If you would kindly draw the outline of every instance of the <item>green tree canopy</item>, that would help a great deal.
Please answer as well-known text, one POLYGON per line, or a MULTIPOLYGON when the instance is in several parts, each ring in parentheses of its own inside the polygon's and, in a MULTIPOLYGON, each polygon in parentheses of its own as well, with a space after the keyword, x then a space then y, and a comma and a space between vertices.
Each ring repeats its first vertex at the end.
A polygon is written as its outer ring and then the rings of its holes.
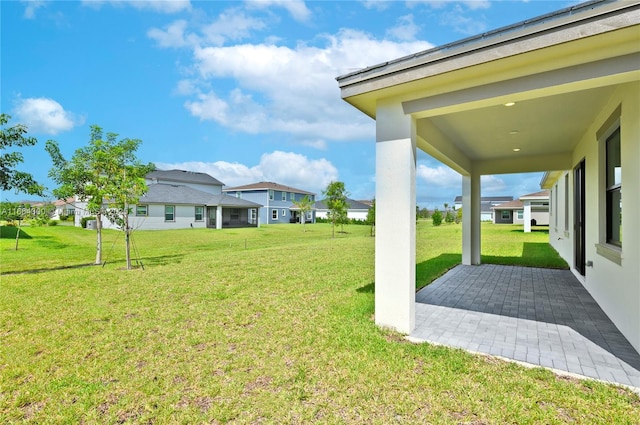
POLYGON ((3 191, 15 190, 17 192, 23 192, 32 195, 43 195, 44 187, 40 185, 36 182, 31 174, 17 170, 14 168, 25 160, 21 152, 14 151, 8 151, 9 148, 16 147, 34 146, 37 142, 37 138, 26 136, 27 131, 27 127, 21 124, 18 124, 12 127, 4 127, 7 124, 11 117, 5 114, 0 114, 0 125, 4 126, 0 130, 0 172, 0 189, 3 191))
POLYGON ((347 219, 347 215, 348 205, 347 200, 348 192, 346 191, 344 183, 339 181, 330 182, 327 187, 323 192, 325 199, 325 203, 329 211, 328 217, 332 224, 332 237, 335 237, 335 224, 344 224, 347 219))
POLYGON ((306 216, 312 208, 314 203, 308 195, 306 195, 297 201, 293 200, 292 204, 300 210, 301 217, 301 221, 303 225, 303 232, 306 232, 306 216))
POLYGON ((103 214, 126 232, 127 265, 130 269, 128 238, 129 234, 128 217, 130 205, 137 203, 138 199, 146 192, 147 188, 144 178, 146 174, 155 168, 153 164, 142 164, 137 158, 135 154, 142 141, 138 139, 124 139, 117 141, 117 133, 107 133, 104 140, 102 128, 93 124, 88 146, 76 150, 70 161, 64 159, 56 142, 48 141, 45 148, 52 158, 53 166, 48 175, 60 186, 53 191, 55 197, 62 198, 77 196, 79 200, 87 202, 88 213, 96 216, 97 226, 97 241, 96 264, 102 263, 102 243, 101 232, 103 214))

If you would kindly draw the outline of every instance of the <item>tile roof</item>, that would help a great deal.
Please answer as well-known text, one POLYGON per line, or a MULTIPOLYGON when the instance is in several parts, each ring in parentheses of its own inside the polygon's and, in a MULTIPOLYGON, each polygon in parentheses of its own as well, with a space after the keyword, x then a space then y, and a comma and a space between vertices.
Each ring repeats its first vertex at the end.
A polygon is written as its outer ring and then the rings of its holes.
POLYGON ((174 169, 172 170, 156 170, 149 173, 145 176, 149 179, 157 179, 162 182, 166 182, 169 181, 183 183, 196 183, 222 186, 224 184, 210 175, 205 173, 174 169))
POLYGON ((175 185, 159 183, 149 185, 149 191, 139 200, 138 204, 168 204, 218 206, 254 208, 262 206, 259 204, 224 194, 215 195, 188 187, 183 185, 175 185))
MULTIPOLYGON (((355 200, 348 198, 347 199, 348 209, 351 210, 368 210, 372 207, 371 206, 355 200)), ((325 200, 321 200, 316 202, 315 204, 315 208, 317 209, 324 210, 328 209, 328 208, 325 203, 326 199, 325 200)))
POLYGON ((228 187, 223 189, 224 192, 235 191, 264 190, 275 190, 305 194, 315 195, 315 193, 283 185, 273 182, 260 182, 246 185, 232 187, 228 187))

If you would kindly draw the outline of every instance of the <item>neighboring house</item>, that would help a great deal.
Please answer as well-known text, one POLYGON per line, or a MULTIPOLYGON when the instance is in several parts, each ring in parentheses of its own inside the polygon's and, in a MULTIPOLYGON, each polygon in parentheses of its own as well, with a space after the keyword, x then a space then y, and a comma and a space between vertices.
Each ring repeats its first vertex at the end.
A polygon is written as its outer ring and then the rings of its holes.
MULTIPOLYGON (((267 224, 300 223, 300 210, 295 206, 293 202, 298 202, 307 195, 313 203, 315 200, 315 194, 307 191, 287 186, 272 182, 259 182, 257 183, 234 187, 224 188, 223 192, 230 196, 250 201, 258 204, 263 207, 260 212, 260 222, 267 224)), ((315 222, 315 210, 307 212, 306 222, 315 222)))
MULTIPOLYGON (((494 207, 513 200, 513 196, 495 196, 493 197, 481 197, 481 221, 494 221, 494 212, 493 207, 494 207)), ((457 196, 454 201, 454 207, 456 211, 462 208, 462 196, 457 196)))
POLYGON ((60 199, 53 202, 54 208, 51 218, 55 220, 59 220, 64 217, 73 216, 76 214, 75 197, 70 197, 66 199, 60 199))
POLYGON ((640 201, 640 0, 626 1, 591 1, 504 28, 359 70, 337 78, 343 99, 376 121, 376 180, 375 323, 409 334, 415 327, 415 271, 416 149, 420 149, 463 175, 462 264, 480 264, 481 220, 481 175, 547 171, 540 187, 550 190, 550 215, 549 242, 570 265, 571 271, 638 352, 640 348, 640 201))
POLYGON ((531 225, 549 225, 549 191, 546 190, 522 196, 517 200, 512 201, 492 207, 494 211, 494 215, 493 224, 525 224, 525 232, 531 232, 531 225))
MULTIPOLYGON (((261 205, 245 200, 232 197, 222 193, 223 183, 207 174, 180 170, 156 170, 146 176, 148 192, 140 198, 137 205, 132 205, 129 217, 130 228, 152 230, 190 228, 206 228, 255 227, 259 226, 258 212, 261 205)), ((104 217, 102 225, 106 228, 113 228, 117 226, 104 217)), ((76 226, 80 223, 81 214, 76 214, 76 226)), ((77 202, 78 207, 86 207, 86 203, 77 202)))
MULTIPOLYGON (((366 220, 368 212, 371 207, 371 204, 365 204, 364 202, 351 199, 347 198, 347 203, 348 207, 347 212, 347 218, 355 220, 366 220)), ((326 204, 326 200, 323 200, 316 202, 315 206, 316 212, 316 217, 319 218, 326 219, 328 216, 329 210, 326 204)))

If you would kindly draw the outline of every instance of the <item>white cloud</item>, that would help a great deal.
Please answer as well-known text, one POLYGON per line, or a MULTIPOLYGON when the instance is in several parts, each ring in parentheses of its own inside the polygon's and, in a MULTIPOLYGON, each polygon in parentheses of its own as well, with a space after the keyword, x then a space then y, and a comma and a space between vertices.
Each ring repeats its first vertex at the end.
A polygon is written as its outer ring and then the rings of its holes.
POLYGON ((262 154, 259 164, 251 167, 241 163, 221 161, 213 162, 156 163, 157 167, 163 169, 180 169, 207 173, 229 186, 235 186, 265 181, 270 181, 318 193, 325 189, 330 182, 338 179, 338 172, 331 162, 324 158, 318 159, 310 159, 303 155, 292 152, 274 151, 275 152, 262 154))
POLYGON ((45 6, 47 2, 39 0, 19 0, 26 5, 25 6, 24 17, 27 19, 34 19, 35 17, 36 10, 45 6))
POLYGON ((458 189, 461 188, 461 181, 462 183, 461 175, 452 169, 444 165, 440 165, 436 167, 432 167, 422 164, 418 164, 416 171, 416 177, 423 180, 430 187, 435 186, 439 188, 454 188, 458 189))
POLYGON ((458 4, 453 10, 443 13, 441 19, 441 24, 452 27, 455 31, 467 35, 475 35, 481 33, 486 30, 486 22, 482 19, 478 19, 478 14, 474 12, 473 17, 467 16, 467 11, 463 10, 458 4))
POLYGON ((187 45, 184 32, 188 22, 184 20, 178 20, 165 27, 165 30, 161 30, 156 28, 151 28, 147 33, 148 36, 156 41, 160 47, 182 47, 187 45))
POLYGON ((311 15, 311 11, 307 7, 304 1, 300 0, 250 0, 246 2, 248 7, 253 8, 266 8, 274 6, 281 7, 287 10, 295 20, 303 22, 308 20, 311 15))
POLYGON ((194 61, 191 70, 197 77, 181 81, 176 91, 183 92, 206 85, 216 86, 216 81, 233 81, 236 87, 225 93, 218 90, 203 89, 185 102, 185 107, 195 116, 203 120, 211 120, 233 129, 253 134, 273 132, 287 133, 299 142, 314 140, 334 141, 373 138, 375 129, 373 121, 359 113, 340 99, 336 76, 397 57, 432 47, 429 43, 420 41, 400 42, 374 39, 364 33, 351 30, 343 30, 335 35, 323 35, 320 40, 325 42, 323 46, 312 46, 301 43, 293 47, 264 44, 241 44, 230 46, 193 46, 194 61))
POLYGON ((452 4, 459 5, 465 5, 469 9, 473 10, 490 8, 491 4, 490 0, 414 0, 413 4, 422 3, 426 4, 436 9, 440 9, 452 4))
POLYGON ((82 0, 82 3, 87 6, 98 7, 106 3, 121 7, 124 6, 130 6, 140 10, 149 10, 162 13, 174 13, 191 10, 191 5, 190 0, 82 0))
POLYGON ((30 132, 39 132, 53 135, 70 130, 75 126, 84 124, 84 117, 76 117, 73 113, 66 111, 59 103, 52 99, 42 97, 40 98, 34 98, 20 99, 16 102, 16 106, 14 112, 16 119, 27 126, 30 132))
POLYGON ((253 31, 263 30, 266 26, 265 22, 260 19, 246 15, 244 12, 238 9, 232 9, 222 12, 219 17, 213 22, 203 27, 202 32, 204 37, 204 41, 212 44, 216 46, 222 46, 226 41, 231 40, 237 41, 249 37, 253 31))
POLYGON ((483 196, 494 195, 506 195, 504 196, 512 195, 515 197, 520 196, 517 194, 506 194, 503 192, 509 188, 502 178, 495 175, 482 175, 481 178, 481 190, 483 196))
POLYGON ((400 17, 396 26, 391 28, 387 30, 387 35, 395 39, 399 40, 408 41, 415 40, 417 35, 420 30, 420 27, 414 23, 414 19, 413 15, 409 14, 400 17))

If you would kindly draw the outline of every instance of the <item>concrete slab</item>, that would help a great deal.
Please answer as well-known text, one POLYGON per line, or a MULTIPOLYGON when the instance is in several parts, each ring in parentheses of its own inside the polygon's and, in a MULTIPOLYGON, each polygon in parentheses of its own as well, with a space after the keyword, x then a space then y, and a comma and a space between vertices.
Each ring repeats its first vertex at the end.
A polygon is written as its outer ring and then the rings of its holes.
POLYGON ((570 271, 484 264, 477 266, 457 266, 416 294, 416 329, 410 335, 410 340, 432 342, 505 358, 613 383, 640 388, 640 355, 620 332, 570 271))

